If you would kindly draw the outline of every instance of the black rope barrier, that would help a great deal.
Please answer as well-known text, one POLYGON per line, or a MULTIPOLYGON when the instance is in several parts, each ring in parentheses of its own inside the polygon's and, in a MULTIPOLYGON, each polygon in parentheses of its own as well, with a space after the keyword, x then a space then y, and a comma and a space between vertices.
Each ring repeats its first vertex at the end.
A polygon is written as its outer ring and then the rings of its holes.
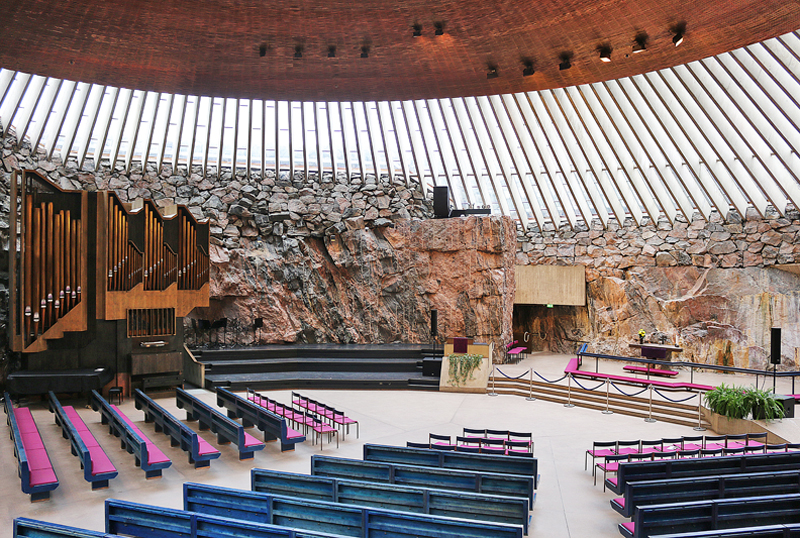
POLYGON ((673 403, 679 403, 687 401, 697 396, 697 394, 693 394, 690 396, 686 398, 678 400, 674 400, 668 397, 661 393, 658 389, 654 389, 656 393, 657 393, 662 397, 668 401, 672 402, 673 403))
POLYGON ((533 373, 543 380, 548 383, 553 384, 557 383, 566 378, 567 378, 568 374, 566 374, 560 378, 556 380, 552 381, 547 379, 534 370, 533 373))
POLYGON ((583 389, 589 391, 593 391, 607 383, 604 381, 599 384, 595 387, 591 389, 589 389, 585 387, 573 376, 573 380, 574 379, 576 384, 583 389))
POLYGON ((619 392, 624 395, 628 397, 634 397, 639 395, 646 391, 648 388, 647 386, 645 387, 640 391, 635 393, 629 394, 625 392, 612 382, 610 382, 611 386, 612 386, 619 392))
POLYGON ((508 375, 503 372, 498 368, 494 368, 507 379, 520 379, 525 376, 529 372, 524 372, 518 376, 514 377, 512 377, 508 375))

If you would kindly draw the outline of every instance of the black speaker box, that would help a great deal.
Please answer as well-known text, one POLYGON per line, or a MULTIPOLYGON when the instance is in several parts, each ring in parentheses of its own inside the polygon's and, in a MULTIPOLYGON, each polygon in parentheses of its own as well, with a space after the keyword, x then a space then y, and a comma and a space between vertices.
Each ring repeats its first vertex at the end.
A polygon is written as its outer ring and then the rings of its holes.
POLYGON ((771 349, 770 360, 771 364, 779 365, 781 362, 781 328, 773 327, 771 330, 771 349))
POLYGON ((434 309, 430 311, 430 322, 431 324, 430 329, 432 337, 438 336, 438 311, 434 309))
POLYGON ((437 218, 446 218, 450 216, 449 195, 449 188, 446 186, 435 186, 433 189, 433 202, 434 216, 437 218))

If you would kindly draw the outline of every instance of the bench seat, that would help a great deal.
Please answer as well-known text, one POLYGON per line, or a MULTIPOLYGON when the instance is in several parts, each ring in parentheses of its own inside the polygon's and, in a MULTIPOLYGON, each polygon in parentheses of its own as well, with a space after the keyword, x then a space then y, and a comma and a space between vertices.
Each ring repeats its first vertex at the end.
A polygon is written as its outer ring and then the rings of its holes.
POLYGON ((145 436, 137 426, 131 421, 129 417, 120 411, 116 406, 112 404, 111 407, 120 414, 121 418, 125 421, 132 431, 138 435, 145 443, 147 447, 147 465, 153 465, 169 462, 170 460, 149 438, 145 436))
POLYGON ((31 503, 49 499, 51 491, 58 487, 59 482, 30 410, 26 408, 14 408, 10 395, 5 392, 5 410, 16 457, 18 461, 18 473, 20 477, 22 491, 31 496, 31 503))
POLYGON ((673 377, 678 376, 679 372, 672 370, 665 370, 645 367, 641 366, 633 365, 625 365, 622 370, 641 374, 661 376, 669 377, 673 377))
POLYGON ((170 438, 172 446, 178 446, 188 454, 189 463, 198 468, 210 466, 210 460, 220 458, 220 452, 188 426, 179 420, 140 390, 136 389, 134 393, 134 400, 136 408, 143 411, 146 423, 154 423, 155 431, 162 432, 170 438))
MULTIPOLYGON (((90 453, 91 463, 91 475, 95 477, 107 474, 117 474, 117 470, 77 412, 72 406, 64 406, 63 410, 75 429, 80 438, 90 453)), ((93 482, 93 490, 103 486, 95 486, 93 482)), ((106 479, 105 486, 109 485, 106 479)))

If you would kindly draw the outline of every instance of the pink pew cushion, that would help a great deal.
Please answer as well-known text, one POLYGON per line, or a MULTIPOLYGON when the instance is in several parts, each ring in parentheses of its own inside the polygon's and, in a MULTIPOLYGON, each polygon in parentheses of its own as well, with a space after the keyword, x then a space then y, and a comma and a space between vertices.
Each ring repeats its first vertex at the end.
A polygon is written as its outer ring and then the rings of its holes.
POLYGON ((617 498, 613 499, 613 503, 614 502, 624 509, 625 505, 625 498, 623 497, 619 497, 621 498, 617 498))
POLYGON ((244 434, 245 442, 245 447, 249 447, 253 446, 260 445, 262 444, 258 439, 249 434, 250 433, 245 432, 244 434))
POLYGON ((52 469, 52 465, 50 461, 47 453, 44 447, 30 450, 26 449, 26 454, 28 461, 29 469, 34 470, 40 470, 50 468, 52 469))
POLYGON ((633 535, 635 527, 635 526, 634 522, 623 522, 625 523, 621 523, 621 525, 631 532, 633 535))
POLYGON ((291 439, 301 437, 304 435, 302 433, 287 426, 287 439, 291 439))
POLYGON ((199 446, 198 451, 199 455, 203 455, 215 453, 218 453, 219 451, 206 441, 198 436, 198 444, 199 446))
POLYGON ((83 421, 80 416, 75 409, 71 406, 64 406, 63 409, 65 413, 75 428, 79 432, 88 431, 88 428, 83 421))
POLYGON ((106 473, 116 472, 116 469, 104 451, 100 446, 87 447, 91 456, 92 468, 92 474, 93 476, 106 473))
POLYGON ((35 486, 40 485, 54 483, 58 481, 55 473, 52 468, 48 468, 48 469, 30 470, 30 482, 31 486, 35 486))
POLYGON ((115 406, 111 405, 112 408, 116 410, 133 431, 145 442, 148 454, 148 464, 154 464, 167 462, 171 460, 146 436, 145 436, 131 420, 115 406))

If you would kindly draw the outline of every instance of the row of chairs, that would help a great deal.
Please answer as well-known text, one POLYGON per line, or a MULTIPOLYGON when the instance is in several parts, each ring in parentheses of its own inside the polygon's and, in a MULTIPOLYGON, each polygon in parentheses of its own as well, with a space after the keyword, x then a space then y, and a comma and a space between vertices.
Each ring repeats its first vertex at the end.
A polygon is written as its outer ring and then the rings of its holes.
POLYGON ((359 423, 354 419, 345 415, 343 412, 323 403, 302 395, 296 392, 292 392, 292 405, 297 406, 299 409, 308 411, 322 416, 328 423, 337 428, 341 427, 343 436, 349 433, 350 425, 355 425, 357 429, 357 439, 359 436, 359 423))
POLYGON ((463 428, 463 437, 474 439, 500 440, 513 441, 527 441, 529 452, 533 453, 534 449, 534 443, 532 433, 526 432, 515 432, 507 430, 483 429, 463 428))
POLYGON ((408 442, 406 446, 417 448, 429 448, 441 450, 449 450, 476 453, 514 455, 532 455, 532 434, 525 433, 491 430, 506 435, 502 437, 485 437, 488 431, 465 429, 465 433, 470 432, 483 434, 485 436, 456 436, 454 443, 451 436, 430 433, 428 443, 418 443, 408 442))
POLYGON ((611 441, 605 442, 594 442, 592 448, 585 453, 585 471, 588 465, 588 457, 591 456, 593 461, 593 475, 595 459, 612 455, 647 454, 658 452, 675 452, 699 450, 736 449, 747 447, 749 448, 758 447, 764 452, 768 435, 765 431, 758 433, 736 434, 713 436, 686 436, 675 438, 664 438, 653 440, 611 441))
POLYGON ((329 444, 335 435, 338 449, 339 443, 338 430, 325 422, 319 416, 307 411, 296 411, 292 408, 252 390, 248 388, 248 399, 274 413, 277 415, 285 418, 291 422, 298 428, 302 427, 303 433, 307 435, 310 431, 314 433, 313 445, 318 439, 322 450, 322 436, 327 435, 329 444))

